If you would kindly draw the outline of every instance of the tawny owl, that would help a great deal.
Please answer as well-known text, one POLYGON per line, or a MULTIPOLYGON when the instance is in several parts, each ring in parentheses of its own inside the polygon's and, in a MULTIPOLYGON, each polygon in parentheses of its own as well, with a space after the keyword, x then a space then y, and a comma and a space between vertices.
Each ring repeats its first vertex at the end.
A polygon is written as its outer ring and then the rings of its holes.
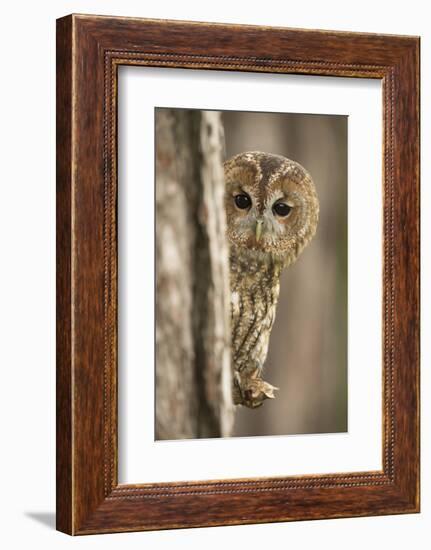
POLYGON ((261 405, 266 398, 273 398, 276 388, 262 379, 262 370, 267 354, 270 334, 274 321, 279 293, 281 270, 294 262, 315 234, 318 220, 319 204, 314 184, 308 172, 298 163, 281 156, 262 152, 244 152, 233 157, 224 163, 225 179, 225 203, 227 219, 227 232, 230 251, 231 323, 231 339, 234 382, 233 396, 235 404, 241 404, 253 408, 261 405))

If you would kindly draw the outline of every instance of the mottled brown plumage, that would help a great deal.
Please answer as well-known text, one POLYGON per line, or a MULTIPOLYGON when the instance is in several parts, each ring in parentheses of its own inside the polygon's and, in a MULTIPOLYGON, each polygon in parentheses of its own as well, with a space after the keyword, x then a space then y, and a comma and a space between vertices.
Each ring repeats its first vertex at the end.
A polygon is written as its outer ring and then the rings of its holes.
POLYGON ((226 185, 225 202, 227 221, 227 231, 230 248, 231 326, 232 361, 234 376, 234 402, 253 408, 261 405, 266 398, 273 398, 275 387, 262 379, 262 370, 267 354, 270 334, 274 320, 279 292, 279 280, 282 269, 293 263, 314 235, 317 227, 319 207, 316 191, 311 177, 301 165, 282 156, 259 152, 245 152, 231 158, 224 163, 226 185))

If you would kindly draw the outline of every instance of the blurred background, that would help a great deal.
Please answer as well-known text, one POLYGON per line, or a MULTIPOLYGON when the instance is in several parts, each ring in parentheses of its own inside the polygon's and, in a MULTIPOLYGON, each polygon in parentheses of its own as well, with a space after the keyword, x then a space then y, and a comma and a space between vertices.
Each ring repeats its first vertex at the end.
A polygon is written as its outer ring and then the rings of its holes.
POLYGON ((347 117, 336 115, 262 113, 225 111, 221 114, 225 133, 226 157, 249 150, 258 150, 283 155, 302 164, 311 175, 315 183, 320 203, 320 219, 316 235, 295 264, 289 267, 283 272, 276 318, 271 335, 268 355, 263 374, 263 378, 279 388, 276 399, 266 401, 262 407, 252 410, 242 407, 237 407, 233 436, 244 436, 342 432, 347 431, 347 117))

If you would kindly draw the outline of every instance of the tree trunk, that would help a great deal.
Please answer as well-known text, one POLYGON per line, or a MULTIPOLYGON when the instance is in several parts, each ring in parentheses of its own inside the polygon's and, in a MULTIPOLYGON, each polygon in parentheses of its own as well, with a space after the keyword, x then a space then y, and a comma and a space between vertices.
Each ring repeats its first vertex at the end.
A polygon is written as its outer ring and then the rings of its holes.
POLYGON ((224 137, 219 113, 173 109, 156 109, 156 439, 173 439, 229 436, 233 422, 233 410, 231 394, 228 255, 225 231, 223 160, 224 137))

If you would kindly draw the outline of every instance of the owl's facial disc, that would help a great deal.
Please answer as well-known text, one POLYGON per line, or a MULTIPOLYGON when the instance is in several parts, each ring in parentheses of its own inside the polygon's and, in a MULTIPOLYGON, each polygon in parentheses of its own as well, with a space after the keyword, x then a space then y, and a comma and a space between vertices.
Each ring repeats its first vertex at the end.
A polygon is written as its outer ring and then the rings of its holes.
POLYGON ((245 152, 231 158, 224 164, 226 187, 225 203, 227 219, 227 234, 231 247, 241 253, 257 253, 266 257, 278 258, 286 264, 291 263, 314 235, 317 225, 319 205, 313 182, 310 176, 301 165, 284 157, 260 152, 245 152))
POLYGON ((226 196, 226 206, 229 228, 228 234, 232 245, 252 251, 267 253, 274 251, 274 245, 283 240, 286 247, 291 239, 289 235, 290 218, 295 216, 296 204, 281 192, 271 193, 263 198, 257 194, 255 189, 246 183, 242 184, 233 182, 226 196))

